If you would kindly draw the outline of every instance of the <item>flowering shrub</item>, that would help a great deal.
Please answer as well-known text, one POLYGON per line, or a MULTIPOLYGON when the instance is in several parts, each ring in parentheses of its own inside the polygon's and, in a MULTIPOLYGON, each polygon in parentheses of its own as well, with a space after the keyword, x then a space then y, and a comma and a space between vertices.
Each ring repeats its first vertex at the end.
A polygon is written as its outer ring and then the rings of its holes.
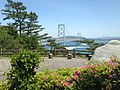
POLYGON ((37 87, 38 85, 37 90, 64 90, 65 88, 65 86, 63 85, 66 79, 73 74, 73 69, 65 68, 67 69, 60 69, 56 71, 52 70, 54 71, 50 70, 52 71, 49 70, 44 72, 40 72, 36 74, 37 80, 37 87))
POLYGON ((115 61, 111 60, 111 61, 98 64, 96 64, 88 66, 83 66, 80 71, 75 71, 73 75, 70 79, 72 81, 68 81, 66 80, 65 84, 66 84, 65 86, 70 89, 75 90, 104 90, 102 89, 109 90, 120 90, 120 63, 119 61, 115 61))
MULTIPOLYGON (((102 63, 99 63, 87 66, 84 66, 80 68, 70 68, 54 70, 50 70, 42 72, 40 72, 36 73, 35 77, 34 77, 36 80, 37 81, 32 84, 35 88, 33 89, 38 90, 120 90, 120 61, 118 60, 114 60, 112 59, 111 61, 102 63)), ((8 87, 6 83, 2 83, 1 81, 0 86, 0 90, 7 90, 9 89, 5 89, 8 87)), ((31 80, 30 78, 28 81, 31 80)))

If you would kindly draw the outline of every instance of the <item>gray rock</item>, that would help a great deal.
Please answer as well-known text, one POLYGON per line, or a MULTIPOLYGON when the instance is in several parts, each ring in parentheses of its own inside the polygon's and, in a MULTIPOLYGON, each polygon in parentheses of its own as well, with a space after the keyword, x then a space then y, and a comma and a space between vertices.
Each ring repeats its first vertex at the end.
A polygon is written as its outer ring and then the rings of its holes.
POLYGON ((110 58, 120 58, 120 41, 118 40, 112 40, 108 42, 109 43, 105 45, 97 48, 94 53, 94 54, 91 59, 91 60, 104 61, 108 61, 112 59, 110 58))

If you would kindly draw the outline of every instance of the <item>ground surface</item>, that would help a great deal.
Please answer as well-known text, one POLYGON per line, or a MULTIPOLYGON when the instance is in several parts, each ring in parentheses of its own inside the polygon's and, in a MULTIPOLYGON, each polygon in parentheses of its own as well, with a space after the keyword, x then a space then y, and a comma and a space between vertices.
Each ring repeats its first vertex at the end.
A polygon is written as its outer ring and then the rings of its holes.
POLYGON ((84 65, 87 65, 87 59, 83 58, 76 58, 68 59, 65 57, 53 57, 53 59, 49 59, 46 57, 44 57, 44 63, 43 61, 40 65, 40 68, 38 69, 42 69, 46 68, 51 69, 55 69, 69 67, 69 68, 72 67, 80 67, 84 65))
MULTIPOLYGON (((68 59, 65 57, 53 57, 52 59, 48 59, 48 57, 44 57, 44 62, 40 63, 39 68, 37 71, 49 69, 52 70, 50 69, 55 69, 69 67, 69 68, 72 67, 81 67, 88 64, 88 63, 86 58, 76 58, 68 59)), ((4 79, 3 78, 3 73, 8 71, 11 66, 10 63, 10 58, 6 57, 0 57, 0 80, 4 79)))

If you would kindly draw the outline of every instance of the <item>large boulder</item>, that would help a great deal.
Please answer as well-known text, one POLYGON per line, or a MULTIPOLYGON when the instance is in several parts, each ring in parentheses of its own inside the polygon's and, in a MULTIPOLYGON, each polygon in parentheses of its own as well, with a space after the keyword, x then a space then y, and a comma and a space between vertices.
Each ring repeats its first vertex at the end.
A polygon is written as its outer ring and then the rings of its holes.
POLYGON ((120 58, 120 41, 118 40, 112 40, 110 41, 105 45, 100 47, 99 47, 95 50, 94 54, 91 59, 91 60, 104 61, 108 61, 112 59, 110 58, 120 58))

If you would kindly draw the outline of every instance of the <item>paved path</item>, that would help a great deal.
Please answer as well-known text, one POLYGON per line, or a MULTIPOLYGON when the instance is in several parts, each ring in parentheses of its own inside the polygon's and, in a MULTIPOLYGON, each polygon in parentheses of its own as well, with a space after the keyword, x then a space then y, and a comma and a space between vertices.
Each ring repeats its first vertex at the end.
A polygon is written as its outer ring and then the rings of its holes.
POLYGON ((53 59, 49 59, 46 57, 44 57, 44 62, 42 62, 39 66, 41 67, 38 69, 42 69, 46 68, 51 69, 55 69, 69 67, 69 68, 72 67, 80 67, 84 65, 87 65, 88 61, 87 63, 87 59, 81 58, 76 58, 68 59, 64 57, 53 57, 53 59))
POLYGON ((3 74, 8 71, 11 66, 10 63, 10 58, 6 57, 0 57, 0 79, 1 81, 4 77, 3 74))
MULTIPOLYGON (((87 63, 87 59, 81 58, 76 58, 68 59, 65 57, 53 57, 53 59, 49 59, 46 57, 44 57, 44 62, 40 63, 39 68, 37 71, 48 69, 51 69, 49 70, 54 69, 69 67, 69 68, 72 67, 82 67, 83 65, 87 65, 88 61, 87 63)), ((0 81, 3 77, 2 73, 3 75, 3 73, 8 71, 11 66, 10 63, 10 58, 6 57, 2 57, 2 59, 0 56, 0 81)))

